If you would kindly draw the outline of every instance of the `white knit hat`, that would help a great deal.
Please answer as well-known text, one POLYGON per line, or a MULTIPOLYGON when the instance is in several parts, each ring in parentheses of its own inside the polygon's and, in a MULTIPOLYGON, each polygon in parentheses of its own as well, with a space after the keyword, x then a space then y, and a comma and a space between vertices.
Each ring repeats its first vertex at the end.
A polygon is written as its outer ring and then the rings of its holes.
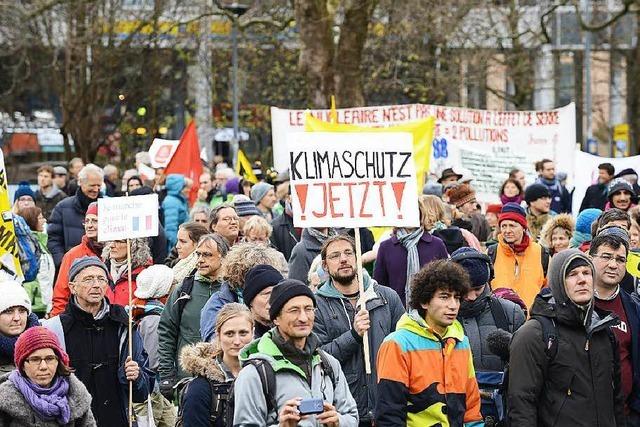
POLYGON ((15 281, 10 280, 0 283, 0 313, 12 307, 19 306, 26 308, 29 313, 31 313, 31 301, 26 291, 21 284, 15 281))
POLYGON ((133 294, 138 298, 142 299, 159 298, 166 296, 169 292, 173 281, 174 275, 173 270, 165 265, 160 264, 150 266, 138 274, 136 281, 136 290, 133 294))

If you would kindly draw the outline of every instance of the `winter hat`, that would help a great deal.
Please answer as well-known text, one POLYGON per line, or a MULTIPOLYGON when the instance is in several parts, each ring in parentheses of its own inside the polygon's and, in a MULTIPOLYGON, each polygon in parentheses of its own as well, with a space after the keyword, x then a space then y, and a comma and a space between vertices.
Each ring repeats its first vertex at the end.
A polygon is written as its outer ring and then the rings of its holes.
POLYGON ((598 231, 597 236, 610 236, 619 239, 628 249, 629 245, 629 234, 627 230, 616 225, 611 224, 604 227, 598 231))
POLYGON ((628 175, 633 175, 638 176, 634 169, 630 168, 626 168, 619 172, 613 177, 615 178, 619 178, 628 175))
POLYGON ((460 180, 463 176, 463 175, 457 173, 452 169, 454 168, 447 168, 445 169, 444 169, 441 176, 438 180, 438 183, 442 183, 443 180, 452 177, 456 176, 456 180, 460 180))
POLYGON ((57 166, 53 168, 54 171, 54 175, 68 175, 67 169, 65 167, 61 166, 57 166))
POLYGON ((500 223, 505 220, 511 220, 516 222, 520 224, 523 228, 527 229, 528 225, 526 219, 526 214, 523 208, 518 204, 511 202, 504 205, 499 216, 498 223, 500 223))
POLYGON ((486 209, 486 213, 492 213, 496 215, 499 215, 501 211, 502 207, 502 205, 500 204, 489 204, 486 209))
POLYGON ((138 274, 136 281, 136 289, 134 293, 135 297, 142 299, 157 299, 165 296, 169 293, 174 277, 173 270, 168 266, 161 264, 151 265, 138 274))
POLYGON ((270 286, 274 286, 284 279, 281 273, 271 265, 259 264, 250 269, 245 275, 243 293, 243 300, 246 306, 250 307, 252 301, 259 293, 270 286))
POLYGON ((239 217, 244 217, 256 215, 261 215, 256 206, 254 202, 246 196, 242 195, 236 195, 233 200, 233 204, 239 217))
POLYGON ((259 182, 252 187, 250 193, 251 200, 252 200, 257 204, 265 197, 269 190, 274 189, 273 185, 269 184, 265 182, 259 182))
POLYGON ((565 270, 565 279, 573 269, 583 266, 589 266, 593 272, 594 268, 592 264, 586 259, 581 257, 576 257, 570 261, 565 270))
POLYGON ((88 215, 93 215, 98 216, 98 204, 97 202, 93 202, 91 203, 90 203, 87 209, 85 216, 88 215))
POLYGON ((38 350, 48 348, 52 349, 57 355, 61 363, 68 367, 70 363, 68 354, 62 348, 56 334, 45 327, 41 326, 34 326, 24 331, 18 338, 15 344, 14 357, 14 362, 16 367, 21 368, 25 360, 29 355, 38 350))
POLYGON ((240 190, 239 181, 240 183, 240 177, 235 176, 228 179, 227 180, 225 184, 225 194, 231 195, 230 194, 236 195, 234 194, 239 194, 240 190))
POLYGON ((274 320, 279 315, 282 308, 290 299, 299 296, 308 296, 313 302, 315 308, 317 305, 315 296, 309 287, 301 281, 293 279, 286 279, 277 284, 273 289, 270 297, 269 304, 270 304, 269 311, 270 320, 274 320))
POLYGON ((535 183, 528 186, 525 190, 524 198, 526 203, 528 204, 542 198, 547 197, 551 197, 549 190, 544 184, 535 183))
POLYGON ((279 173, 274 181, 275 184, 283 183, 289 181, 290 181, 290 173, 288 168, 281 172, 279 173))
POLYGON ((622 191, 626 191, 630 193, 634 197, 636 196, 635 192, 632 186, 629 182, 622 178, 616 178, 609 183, 607 194, 607 198, 611 201, 613 195, 617 192, 622 191))
POLYGON ((109 276, 109 272, 106 266, 98 257, 94 256, 83 256, 85 257, 76 258, 72 263, 68 276, 71 283, 74 280, 77 274, 84 269, 91 266, 95 266, 99 267, 105 271, 108 278, 109 276))
POLYGON ((12 307, 20 306, 26 308, 29 313, 31 313, 31 301, 26 291, 21 284, 15 281, 10 280, 3 282, 1 286, 0 284, 2 296, 0 299, 0 313, 12 307))
POLYGON ((434 182, 428 182, 423 186, 423 190, 422 191, 423 195, 433 195, 438 197, 441 198, 443 193, 443 188, 442 184, 434 182))
POLYGON ((576 231, 587 234, 591 235, 591 226, 593 222, 597 220, 600 215, 602 214, 602 210, 595 208, 589 208, 580 212, 576 220, 576 231))
POLYGON ((18 188, 17 189, 14 194, 14 204, 20 197, 24 196, 28 196, 31 197, 34 201, 35 203, 35 194, 31 188, 29 183, 26 181, 21 181, 18 188))
POLYGON ((471 202, 476 200, 475 191, 467 184, 463 184, 456 187, 450 189, 447 193, 450 203, 455 205, 458 208, 466 203, 471 202))
POLYGON ((467 272, 471 279, 472 288, 478 288, 484 286, 489 282, 491 274, 491 259, 486 255, 481 253, 475 249, 470 247, 461 247, 453 252, 451 255, 451 261, 455 262, 463 267, 467 272))

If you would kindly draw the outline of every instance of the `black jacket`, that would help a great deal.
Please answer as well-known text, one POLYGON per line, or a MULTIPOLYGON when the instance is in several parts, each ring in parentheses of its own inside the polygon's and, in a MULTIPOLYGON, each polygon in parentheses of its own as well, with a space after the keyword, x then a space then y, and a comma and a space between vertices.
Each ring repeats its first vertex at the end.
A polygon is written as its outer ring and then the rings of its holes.
POLYGON ((274 247, 279 251, 284 254, 286 260, 289 260, 293 249, 300 239, 295 230, 292 217, 283 212, 282 214, 272 220, 271 224, 273 228, 273 231, 271 237, 271 241, 274 247))
POLYGON ((581 204, 580 208, 580 212, 586 209, 591 208, 595 208, 603 210, 608 201, 607 194, 607 185, 597 183, 592 185, 587 188, 586 192, 581 204))
POLYGON ((571 249, 555 255, 552 259, 548 277, 552 294, 543 291, 536 297, 530 315, 550 317, 556 324, 557 340, 557 352, 553 358, 547 359, 541 324, 538 320, 530 319, 514 334, 510 349, 510 372, 508 392, 508 417, 512 426, 558 426, 625 427, 624 400, 621 387, 619 355, 613 334, 608 329, 620 321, 609 312, 597 313, 593 310, 593 299, 589 308, 584 312, 567 298, 564 288, 564 269, 576 258, 589 259, 577 249, 571 249))

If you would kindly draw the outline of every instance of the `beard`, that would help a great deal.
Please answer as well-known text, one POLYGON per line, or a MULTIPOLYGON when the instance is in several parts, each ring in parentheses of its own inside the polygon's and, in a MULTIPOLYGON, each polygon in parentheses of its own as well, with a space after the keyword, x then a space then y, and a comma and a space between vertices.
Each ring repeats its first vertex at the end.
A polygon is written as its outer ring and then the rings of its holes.
POLYGON ((342 275, 338 272, 335 272, 337 273, 331 275, 331 278, 336 282, 342 285, 350 285, 355 278, 356 276, 355 268, 354 270, 353 268, 351 273, 346 275, 342 275))

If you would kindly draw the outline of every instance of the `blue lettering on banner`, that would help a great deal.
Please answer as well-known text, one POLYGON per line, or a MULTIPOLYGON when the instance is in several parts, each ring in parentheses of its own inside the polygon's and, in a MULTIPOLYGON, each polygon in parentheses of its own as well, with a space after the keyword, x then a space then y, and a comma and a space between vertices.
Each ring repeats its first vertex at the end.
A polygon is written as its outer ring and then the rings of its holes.
POLYGON ((432 145, 433 147, 433 157, 436 159, 442 158, 444 159, 448 158, 447 142, 446 138, 434 138, 432 145))

